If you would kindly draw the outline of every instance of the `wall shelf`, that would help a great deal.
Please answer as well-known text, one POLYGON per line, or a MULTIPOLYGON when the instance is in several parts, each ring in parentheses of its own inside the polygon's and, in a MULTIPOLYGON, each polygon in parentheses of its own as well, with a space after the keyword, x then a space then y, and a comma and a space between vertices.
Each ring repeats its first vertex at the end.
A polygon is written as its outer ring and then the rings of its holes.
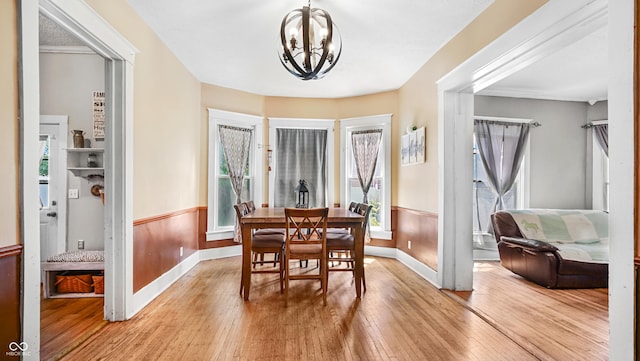
POLYGON ((67 169, 72 172, 75 176, 87 178, 93 175, 104 176, 104 148, 67 148, 67 157, 68 161, 67 165, 67 169), (95 154, 96 167, 88 167, 88 158, 90 154, 95 154))

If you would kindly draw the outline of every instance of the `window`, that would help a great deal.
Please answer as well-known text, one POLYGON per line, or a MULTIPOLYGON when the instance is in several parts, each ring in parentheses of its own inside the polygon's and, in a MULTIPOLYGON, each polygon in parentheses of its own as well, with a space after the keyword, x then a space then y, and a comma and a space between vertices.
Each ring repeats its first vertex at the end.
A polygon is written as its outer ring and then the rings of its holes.
POLYGON ((253 200, 259 205, 262 201, 261 187, 262 181, 262 146, 262 117, 209 109, 209 155, 208 188, 208 205, 207 240, 232 239, 236 215, 233 206, 237 200, 232 188, 226 161, 219 136, 218 125, 228 125, 236 127, 252 129, 253 131, 247 169, 242 190, 242 200, 253 200))
POLYGON ((40 154, 39 177, 39 188, 40 208, 49 208, 49 155, 50 140, 49 135, 41 134, 39 143, 40 145, 40 154))
MULTIPOLYGON (((492 188, 487 172, 484 167, 476 139, 476 135, 474 133, 473 142, 473 231, 474 247, 480 249, 484 248, 488 243, 491 250, 495 247, 494 237, 491 231, 491 224, 490 216, 494 209, 498 195, 496 191, 492 188)), ((511 188, 503 197, 503 209, 517 209, 526 208, 529 202, 528 197, 529 151, 529 143, 527 142, 522 162, 519 168, 517 177, 511 188)), ((483 119, 489 119, 506 123, 515 123, 530 122, 530 120, 505 118, 485 117, 480 117, 483 119)))
POLYGON ((342 178, 341 185, 341 202, 345 207, 352 202, 362 202, 363 198, 362 190, 358 179, 351 141, 351 134, 356 131, 382 129, 382 136, 375 173, 368 194, 369 204, 373 204, 369 222, 372 238, 391 240, 391 216, 390 212, 391 186, 391 141, 390 137, 391 131, 391 114, 382 115, 348 119, 341 120, 341 152, 344 156, 340 160, 342 178))
MULTIPOLYGON (((307 184, 310 189, 310 200, 316 199, 316 206, 325 206, 332 207, 334 198, 334 168, 332 160, 334 159, 334 121, 321 119, 269 118, 269 141, 270 147, 273 152, 271 170, 269 173, 269 204, 271 207, 278 206, 282 206, 281 202, 288 203, 292 206, 291 199, 287 200, 288 197, 282 197, 282 192, 286 192, 288 186, 292 196, 298 179, 289 177, 276 177, 276 173, 286 168, 278 164, 279 160, 287 159, 291 164, 287 167, 295 173, 301 170, 294 165, 305 157, 292 156, 293 151, 288 151, 284 154, 278 154, 278 149, 291 149, 289 145, 283 147, 278 141, 278 134, 283 135, 277 130, 290 129, 300 130, 302 133, 312 135, 312 133, 325 133, 326 142, 323 148, 326 149, 326 153, 323 157, 326 161, 318 166, 317 172, 311 172, 313 177, 321 177, 322 189, 324 196, 320 194, 312 194, 313 184, 307 184), (278 182, 284 179, 289 179, 288 185, 278 184, 278 182), (311 132, 306 132, 306 130, 314 130, 311 132), (279 190, 279 194, 276 194, 276 190, 279 190), (288 158, 296 158, 295 160, 288 158)), ((309 156, 308 153, 303 156, 309 156)), ((314 201, 311 201, 313 207, 314 201)))

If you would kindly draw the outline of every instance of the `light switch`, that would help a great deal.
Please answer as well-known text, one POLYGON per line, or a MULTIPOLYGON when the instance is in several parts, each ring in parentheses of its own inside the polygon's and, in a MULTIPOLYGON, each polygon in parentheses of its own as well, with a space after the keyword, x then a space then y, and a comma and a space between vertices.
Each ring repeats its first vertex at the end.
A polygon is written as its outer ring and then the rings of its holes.
POLYGON ((68 192, 68 198, 71 199, 78 199, 79 197, 79 190, 77 189, 69 189, 68 192))

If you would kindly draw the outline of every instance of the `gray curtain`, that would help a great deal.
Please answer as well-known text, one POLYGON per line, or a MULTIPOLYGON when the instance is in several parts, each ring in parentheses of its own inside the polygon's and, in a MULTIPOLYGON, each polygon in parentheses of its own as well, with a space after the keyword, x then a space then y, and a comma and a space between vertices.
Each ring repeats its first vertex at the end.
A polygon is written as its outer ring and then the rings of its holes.
POLYGON ((608 157, 608 124, 596 124, 598 125, 593 125, 593 128, 594 134, 598 143, 604 152, 607 157, 608 157))
POLYGON ((352 133, 352 146, 359 182, 363 192, 363 203, 368 204, 368 194, 375 171, 377 162, 379 149, 382 136, 382 129, 376 129, 372 130, 358 131, 352 133))
POLYGON ((274 192, 274 207, 295 207, 297 197, 295 189, 301 179, 305 180, 309 191, 309 207, 326 207, 327 167, 326 151, 327 137, 327 130, 311 129, 295 129, 277 128, 276 133, 276 162, 274 192))
POLYGON ((504 196, 512 187, 516 179, 521 164, 528 139, 528 135, 531 125, 527 123, 513 123, 476 119, 474 125, 474 131, 480 155, 488 177, 491 186, 498 196, 493 208, 493 212, 504 209, 504 196))
MULTIPOLYGON (((249 157, 251 141, 253 130, 248 128, 243 128, 224 125, 219 125, 219 136, 228 168, 228 172, 233 190, 236 196, 236 205, 242 202, 241 197, 245 174, 247 169, 249 157)), ((240 234, 240 227, 236 218, 234 237, 234 241, 241 242, 240 234)))

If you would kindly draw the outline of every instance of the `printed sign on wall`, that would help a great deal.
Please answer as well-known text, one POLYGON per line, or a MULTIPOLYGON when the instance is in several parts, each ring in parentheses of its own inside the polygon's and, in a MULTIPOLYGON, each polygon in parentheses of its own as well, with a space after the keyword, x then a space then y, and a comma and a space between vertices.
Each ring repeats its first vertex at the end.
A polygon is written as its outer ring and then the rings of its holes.
POLYGON ((105 95, 104 91, 92 91, 93 107, 93 135, 94 139, 104 139, 104 121, 105 117, 104 112, 105 108, 104 107, 105 95))

